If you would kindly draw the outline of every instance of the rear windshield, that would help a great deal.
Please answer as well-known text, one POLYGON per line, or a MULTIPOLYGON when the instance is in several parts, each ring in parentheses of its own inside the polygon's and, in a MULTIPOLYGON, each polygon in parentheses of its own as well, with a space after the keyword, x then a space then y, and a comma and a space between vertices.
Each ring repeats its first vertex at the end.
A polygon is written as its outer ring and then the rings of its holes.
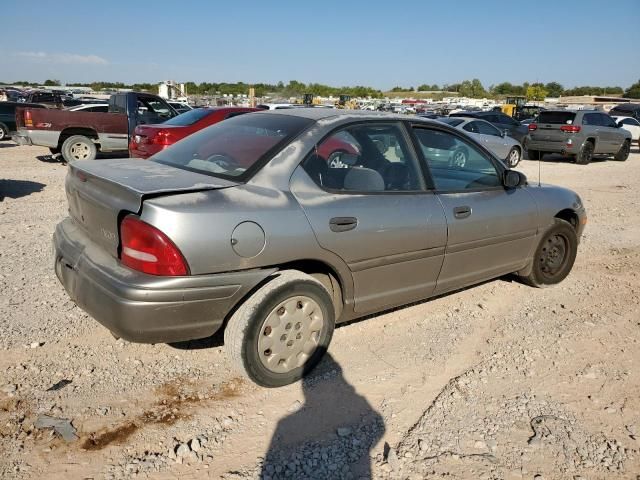
POLYGON ((232 118, 211 126, 187 137, 183 140, 166 149, 159 152, 150 158, 151 160, 188 170, 229 179, 243 180, 249 177, 276 153, 286 145, 311 124, 313 120, 293 116, 263 113, 250 115, 243 115, 232 118))
POLYGON ((575 118, 575 112, 564 112, 548 111, 544 111, 539 114, 537 122, 539 123, 552 124, 572 124, 575 118))
POLYGON ((208 115, 213 113, 213 110, 205 108, 199 108, 190 110, 163 122, 166 125, 184 126, 188 126, 193 124, 200 120, 208 115))

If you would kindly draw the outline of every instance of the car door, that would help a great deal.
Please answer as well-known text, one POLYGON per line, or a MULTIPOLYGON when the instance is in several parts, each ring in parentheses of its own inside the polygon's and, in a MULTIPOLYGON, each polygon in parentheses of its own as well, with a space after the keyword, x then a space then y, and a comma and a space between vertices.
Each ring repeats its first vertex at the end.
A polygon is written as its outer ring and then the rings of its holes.
POLYGON ((413 131, 416 143, 421 151, 428 166, 437 196, 443 206, 448 226, 448 237, 445 257, 435 293, 442 293, 517 270, 523 267, 531 256, 535 244, 537 229, 537 207, 533 196, 523 187, 504 189, 502 182, 504 167, 498 161, 456 133, 414 125, 413 131), (465 149, 468 153, 466 162, 461 166, 434 162, 427 154, 434 144, 452 150, 465 149))
POLYGON ((294 173, 290 189, 304 210, 320 245, 340 257, 349 267, 354 283, 355 311, 363 313, 374 311, 424 298, 433 293, 444 256, 447 232, 446 220, 441 204, 432 191, 427 190, 422 171, 402 123, 369 122, 350 125, 336 131, 321 142, 294 173))

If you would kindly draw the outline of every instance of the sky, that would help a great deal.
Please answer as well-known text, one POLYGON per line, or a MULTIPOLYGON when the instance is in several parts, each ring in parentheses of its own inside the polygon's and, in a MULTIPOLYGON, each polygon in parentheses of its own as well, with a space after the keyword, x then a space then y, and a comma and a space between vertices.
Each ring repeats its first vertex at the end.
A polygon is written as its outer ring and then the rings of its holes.
POLYGON ((0 10, 0 82, 59 80, 65 82, 120 81, 128 84, 166 81, 274 83, 292 80, 323 83, 334 86, 361 85, 387 90, 395 86, 454 83, 478 77, 486 87, 505 81, 513 83, 558 81, 567 88, 579 85, 627 87, 640 79, 640 0, 482 0, 405 0, 400 2, 369 0, 328 0, 317 2, 248 0, 219 2, 203 0, 163 1, 110 0, 106 2, 68 1, 33 0, 6 2, 0 10))

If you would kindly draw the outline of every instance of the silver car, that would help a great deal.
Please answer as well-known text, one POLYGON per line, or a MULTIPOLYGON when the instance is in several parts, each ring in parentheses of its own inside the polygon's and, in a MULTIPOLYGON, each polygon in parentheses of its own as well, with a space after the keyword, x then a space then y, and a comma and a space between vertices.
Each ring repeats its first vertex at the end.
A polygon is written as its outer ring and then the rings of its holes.
POLYGON ((468 117, 444 117, 439 120, 461 130, 465 131, 477 141, 483 144, 499 158, 503 160, 510 168, 516 167, 522 157, 522 146, 518 141, 508 135, 506 131, 501 131, 489 122, 480 119, 468 117))
POLYGON ((65 179, 70 216, 59 223, 54 233, 55 271, 62 284, 78 305, 119 337, 138 342, 172 342, 207 337, 224 328, 225 349, 239 370, 261 386, 274 387, 294 382, 315 366, 329 345, 335 324, 515 272, 532 286, 557 284, 570 273, 587 216, 580 198, 571 190, 545 185, 529 185, 521 173, 508 169, 483 145, 459 130, 440 122, 398 115, 323 109, 294 109, 246 114, 217 124, 190 136, 145 161, 130 159, 73 162, 65 179), (463 148, 469 153, 464 165, 451 165, 430 157, 433 149, 453 152, 463 148))

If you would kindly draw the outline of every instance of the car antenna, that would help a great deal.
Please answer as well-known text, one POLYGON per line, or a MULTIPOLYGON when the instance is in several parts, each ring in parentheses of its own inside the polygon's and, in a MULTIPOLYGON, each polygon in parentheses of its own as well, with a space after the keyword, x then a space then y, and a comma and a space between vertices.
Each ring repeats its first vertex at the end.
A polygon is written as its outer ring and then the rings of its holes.
POLYGON ((538 179, 538 186, 541 187, 541 158, 542 156, 540 152, 538 152, 538 168, 539 172, 538 179))

